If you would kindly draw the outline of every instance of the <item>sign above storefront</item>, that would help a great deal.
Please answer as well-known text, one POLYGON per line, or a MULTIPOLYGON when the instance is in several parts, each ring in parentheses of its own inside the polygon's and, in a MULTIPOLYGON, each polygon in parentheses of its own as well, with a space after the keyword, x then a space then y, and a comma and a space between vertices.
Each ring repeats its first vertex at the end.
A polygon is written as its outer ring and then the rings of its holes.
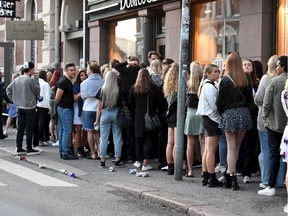
POLYGON ((9 40, 44 40, 44 22, 42 21, 6 21, 6 39, 9 40))
POLYGON ((15 18, 16 14, 15 16, 16 5, 15 0, 5 0, 7 1, 0 0, 0 17, 4 17, 15 18))
POLYGON ((163 0, 120 0, 120 10, 131 9, 137 7, 146 6, 150 5, 154 3, 160 2, 163 0))

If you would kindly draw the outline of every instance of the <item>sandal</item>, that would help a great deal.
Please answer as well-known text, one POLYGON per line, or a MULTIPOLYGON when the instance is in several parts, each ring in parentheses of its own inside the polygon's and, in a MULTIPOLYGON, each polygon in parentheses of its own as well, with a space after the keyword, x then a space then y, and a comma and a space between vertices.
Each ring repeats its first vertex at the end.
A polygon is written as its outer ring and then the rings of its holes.
POLYGON ((193 178, 195 176, 193 174, 189 175, 187 172, 185 175, 185 177, 193 178))
POLYGON ((86 158, 92 160, 96 160, 97 158, 97 156, 93 157, 90 155, 86 158))

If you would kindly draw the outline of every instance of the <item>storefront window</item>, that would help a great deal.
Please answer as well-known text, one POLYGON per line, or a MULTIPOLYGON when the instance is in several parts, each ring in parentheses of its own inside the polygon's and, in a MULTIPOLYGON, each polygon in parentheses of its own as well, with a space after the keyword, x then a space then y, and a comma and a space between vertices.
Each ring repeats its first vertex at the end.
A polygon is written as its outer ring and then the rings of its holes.
POLYGON ((288 0, 279 0, 278 8, 277 25, 277 54, 280 55, 287 55, 288 53, 288 0))
POLYGON ((239 52, 239 23, 240 19, 239 8, 239 0, 220 0, 216 1, 195 5, 194 10, 194 46, 194 59, 202 63, 203 64, 207 64, 213 62, 217 64, 222 70, 222 63, 226 57, 229 52, 235 51, 239 52))
POLYGON ((123 20, 125 21, 120 21, 116 23, 112 23, 110 26, 110 59, 115 58, 121 61, 126 60, 128 55, 129 56, 141 56, 141 53, 139 53, 139 50, 141 50, 141 38, 139 38, 141 31, 141 22, 142 21, 137 18, 132 18, 134 19, 123 20))

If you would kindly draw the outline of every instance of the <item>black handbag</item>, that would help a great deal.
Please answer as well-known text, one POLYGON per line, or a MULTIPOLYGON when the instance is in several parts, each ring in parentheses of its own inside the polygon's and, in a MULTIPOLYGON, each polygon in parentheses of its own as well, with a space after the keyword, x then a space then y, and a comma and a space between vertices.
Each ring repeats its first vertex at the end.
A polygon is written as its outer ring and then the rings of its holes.
POLYGON ((118 121, 121 128, 126 129, 130 128, 133 124, 133 120, 130 112, 128 108, 125 104, 124 101, 121 109, 118 115, 118 121))
POLYGON ((152 131, 158 128, 160 128, 160 124, 161 125, 159 116, 156 114, 155 114, 152 116, 150 115, 149 110, 149 94, 147 94, 147 112, 146 112, 144 117, 145 123, 145 131, 150 132, 148 131, 152 131))

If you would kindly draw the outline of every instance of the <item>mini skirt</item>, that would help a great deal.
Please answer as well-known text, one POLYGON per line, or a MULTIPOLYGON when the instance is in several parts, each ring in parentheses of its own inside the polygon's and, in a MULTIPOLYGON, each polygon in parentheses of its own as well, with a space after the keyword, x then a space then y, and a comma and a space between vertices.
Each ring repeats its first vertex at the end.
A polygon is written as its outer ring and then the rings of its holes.
POLYGON ((186 135, 190 135, 190 136, 194 135, 198 135, 203 133, 203 120, 202 116, 200 116, 196 115, 197 108, 188 108, 185 123, 184 134, 186 135))
POLYGON ((234 108, 228 109, 223 112, 221 116, 220 125, 221 128, 225 131, 233 133, 237 131, 246 131, 252 129, 253 125, 251 118, 251 116, 248 108, 246 107, 240 107, 238 108, 234 108))

